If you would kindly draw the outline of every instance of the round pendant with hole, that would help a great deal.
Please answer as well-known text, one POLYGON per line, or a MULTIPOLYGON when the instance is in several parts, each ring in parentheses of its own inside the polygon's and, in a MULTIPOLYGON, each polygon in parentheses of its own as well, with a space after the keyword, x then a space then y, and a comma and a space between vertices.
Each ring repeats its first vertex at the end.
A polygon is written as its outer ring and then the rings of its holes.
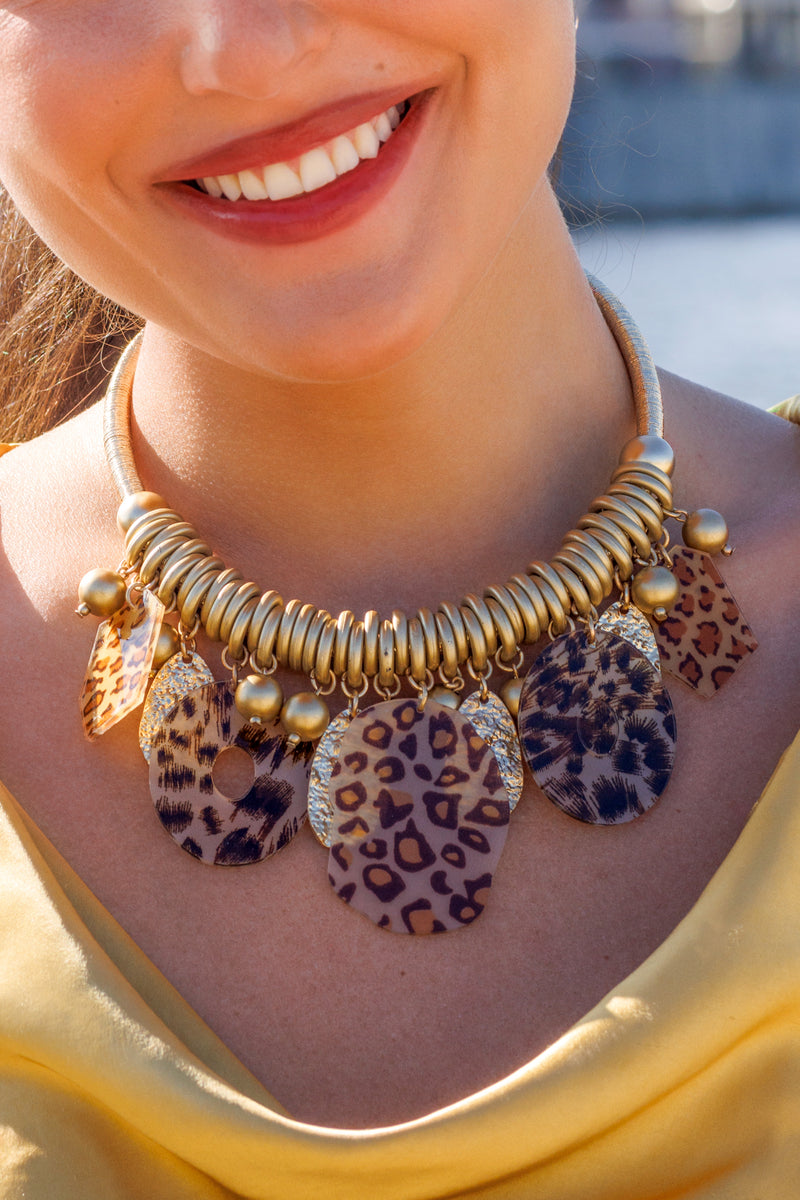
POLYGON ((576 819, 592 824, 611 825, 629 822, 649 810, 665 790, 673 768, 676 727, 672 703, 653 665, 628 641, 599 628, 592 643, 583 629, 556 639, 538 658, 525 680, 520 703, 519 728, 522 751, 540 788, 554 804, 576 819))
POLYGON ((329 881, 337 896, 385 930, 409 934, 440 933, 470 925, 483 911, 507 833, 510 801, 494 754, 472 724, 457 712, 430 699, 421 711, 416 700, 398 699, 377 704, 358 714, 345 728, 329 783, 332 820, 330 828, 329 881))
POLYGON ((156 811, 164 828, 182 848, 196 858, 213 865, 241 865, 261 861, 284 847, 296 835, 306 818, 308 780, 313 749, 308 743, 292 747, 277 725, 261 727, 248 723, 235 707, 233 688, 226 682, 208 684, 187 693, 167 715, 153 741, 150 760, 150 785, 156 811), (233 759, 237 756, 246 769, 237 786, 223 783, 223 767, 237 767, 233 759))

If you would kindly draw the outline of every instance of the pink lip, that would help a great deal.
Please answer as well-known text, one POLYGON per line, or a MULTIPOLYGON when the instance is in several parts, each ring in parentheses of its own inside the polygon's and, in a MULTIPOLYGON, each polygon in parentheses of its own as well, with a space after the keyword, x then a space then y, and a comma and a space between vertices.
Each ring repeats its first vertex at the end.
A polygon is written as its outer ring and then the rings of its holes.
POLYGON ((424 90, 413 87, 400 93, 396 89, 365 94, 331 103, 298 120, 277 128, 237 138, 204 154, 171 166, 158 175, 154 182, 175 182, 231 173, 293 159, 335 137, 350 130, 424 90))
MULTIPOLYGON (((155 189, 162 202, 179 208, 181 212, 220 236, 259 245, 292 244, 315 240, 352 224, 388 192, 410 156, 435 94, 434 90, 417 95, 403 120, 375 158, 362 161, 358 167, 319 189, 282 201, 233 201, 215 198, 185 182, 187 175, 158 183, 155 189)), ((209 168, 210 157, 202 160, 202 174, 224 173, 218 166, 216 172, 209 168)), ((192 171, 198 171, 197 160, 190 165, 192 171)), ((238 169, 244 169, 238 156, 238 169)))

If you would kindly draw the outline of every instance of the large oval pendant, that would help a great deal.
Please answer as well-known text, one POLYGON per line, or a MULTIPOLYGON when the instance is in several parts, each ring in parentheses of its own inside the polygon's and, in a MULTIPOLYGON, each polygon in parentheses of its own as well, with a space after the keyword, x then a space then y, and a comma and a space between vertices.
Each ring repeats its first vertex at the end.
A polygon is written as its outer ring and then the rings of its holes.
POLYGON ((440 933, 470 925, 483 911, 507 832, 510 804, 495 756, 468 720, 452 710, 429 700, 421 712, 415 700, 395 700, 377 704, 355 717, 344 731, 329 783, 332 812, 329 881, 338 896, 384 929, 407 934, 440 933))
POLYGON ((519 725, 521 746, 536 781, 548 798, 567 814, 586 823, 611 825, 629 822, 650 809, 666 788, 673 767, 676 729, 672 703, 654 667, 628 641, 598 628, 593 643, 582 630, 557 639, 542 653, 527 676, 521 695, 519 725))
POLYGON ((150 788, 161 823, 183 850, 212 865, 241 865, 263 860, 287 845, 305 822, 308 780, 312 750, 309 743, 293 748, 276 726, 262 727, 247 723, 235 706, 233 689, 225 682, 207 684, 183 696, 165 719, 153 741, 150 760, 150 788), (240 798, 231 799, 218 790, 212 774, 217 757, 228 747, 237 747, 250 755, 254 772, 252 784, 240 798))

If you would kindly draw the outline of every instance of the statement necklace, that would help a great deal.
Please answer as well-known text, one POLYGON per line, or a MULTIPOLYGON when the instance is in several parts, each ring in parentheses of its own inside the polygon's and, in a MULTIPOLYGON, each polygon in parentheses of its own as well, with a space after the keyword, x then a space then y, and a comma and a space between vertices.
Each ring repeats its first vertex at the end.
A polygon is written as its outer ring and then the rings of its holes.
POLYGON ((608 488, 569 532, 551 562, 534 561, 504 584, 415 614, 331 613, 244 580, 159 496, 141 490, 130 443, 130 400, 139 339, 124 351, 106 394, 104 437, 109 466, 122 499, 117 517, 126 548, 119 569, 90 571, 79 584, 79 613, 101 616, 80 698, 86 736, 96 738, 145 702, 139 733, 157 816, 180 847, 202 862, 226 867, 260 862, 288 844, 307 818, 328 853, 328 879, 337 896, 385 930, 416 934, 443 932, 472 924, 486 904, 513 810, 523 790, 523 757, 542 792, 567 815, 590 824, 623 824, 648 811, 665 790, 673 767, 676 733, 672 704, 661 678, 661 665, 705 695, 712 695, 757 644, 709 555, 729 551, 726 521, 710 508, 687 514, 672 506, 673 451, 665 440, 659 381, 644 340, 620 302, 595 280, 590 280, 598 304, 624 356, 634 395, 638 435, 623 448, 608 488), (214 769, 221 752, 235 745, 252 758, 253 782, 244 795, 229 797, 215 784, 214 769), (195 648, 198 630, 220 644, 226 680, 218 682, 195 648), (306 688, 285 698, 273 673, 280 667, 307 678, 306 688), (524 675, 524 649, 545 635, 550 642, 524 675), (670 553, 666 519, 682 522, 684 546, 670 553), (326 699, 338 689, 345 705, 332 720, 326 699), (506 677, 497 694, 488 687, 494 670, 506 677), (378 699, 363 706, 370 687, 378 699), (468 679, 476 688, 462 700, 468 679))

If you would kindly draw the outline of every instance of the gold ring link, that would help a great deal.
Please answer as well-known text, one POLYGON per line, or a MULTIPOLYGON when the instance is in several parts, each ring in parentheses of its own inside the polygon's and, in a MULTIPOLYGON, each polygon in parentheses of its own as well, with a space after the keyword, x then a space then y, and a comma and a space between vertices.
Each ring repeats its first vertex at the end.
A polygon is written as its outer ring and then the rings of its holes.
POLYGON ((502 660, 507 663, 513 661, 517 654, 519 647, 519 640, 516 636, 514 626, 504 609, 497 599, 491 596, 484 599, 491 616, 494 627, 500 640, 500 646, 495 654, 499 653, 502 660))
POLYGON ((363 621, 355 620, 351 628, 348 644, 347 667, 345 679, 349 687, 353 689, 360 689, 365 679, 363 668, 364 664, 365 630, 363 621))
POLYGON ((564 540, 563 549, 578 555, 580 559, 587 563, 599 580, 605 596, 609 596, 614 589, 615 584, 614 575, 614 561, 609 552, 602 547, 598 541, 583 531, 572 530, 564 540))
POLYGON ((283 598, 277 591, 270 589, 262 594, 252 616, 246 638, 246 645, 251 654, 255 652, 257 648, 262 629, 270 612, 277 607, 283 607, 283 598))
POLYGON ((498 632, 495 626, 489 609, 485 601, 473 593, 469 593, 464 597, 461 607, 462 615, 465 608, 471 610, 478 619, 484 637, 488 657, 493 657, 498 648, 498 632))
POLYGON ((434 616, 430 609, 423 607, 418 610, 416 616, 422 628, 425 645, 425 651, 427 666, 431 672, 435 672, 441 663, 441 651, 439 643, 438 630, 434 616))
POLYGON ((601 514, 588 514, 580 520, 578 532, 594 538, 602 547, 608 551, 617 566, 617 572, 622 580, 629 578, 634 569, 632 549, 630 541, 612 521, 601 514))
POLYGON ((513 598, 524 623, 524 633, 523 644, 534 644, 540 638, 542 630, 537 612, 527 591, 514 580, 509 580, 505 587, 513 598))
POLYGON ((379 673, 379 641, 381 625, 381 620, 379 614, 376 610, 368 610, 364 615, 363 621, 364 631, 363 671, 368 678, 373 679, 379 673))
POLYGON ((335 676, 340 679, 344 676, 347 666, 348 647, 350 632, 355 622, 354 614, 349 610, 344 610, 337 616, 337 634, 334 647, 332 669, 335 676))
POLYGON ((313 673, 314 678, 320 687, 325 688, 335 679, 331 668, 331 663, 338 630, 336 621, 331 615, 325 623, 321 632, 315 655, 313 673))
MULTIPOLYGON (((244 582, 238 588, 227 605, 221 619, 215 640, 222 641, 230 646, 231 633, 243 610, 247 609, 250 617, 255 610, 260 594, 260 587, 253 582, 244 582)), ((233 657, 240 659, 242 654, 238 651, 233 657)))
POLYGON ((395 670, 398 676, 402 676, 408 673, 410 666, 410 656, 408 626, 408 618, 402 610, 393 610, 391 620, 394 633, 395 657, 395 670))
POLYGON ((581 577, 569 562, 560 561, 557 555, 551 565, 553 570, 557 575, 570 596, 570 611, 575 610, 579 615, 584 616, 590 612, 592 607, 591 597, 581 577))
MULTIPOLYGON (((563 547, 554 560, 554 568, 562 567, 578 578, 582 586, 583 592, 588 594, 589 608, 600 604, 611 593, 605 591, 601 580, 589 563, 574 551, 567 547, 563 547)), ((582 593, 580 606, 576 602, 576 606, 581 615, 586 615, 588 609, 584 607, 584 597, 582 593)))
POLYGON ((641 558, 649 559, 651 552, 651 543, 644 527, 635 514, 623 501, 618 498, 603 496, 592 505, 592 511, 603 515, 628 536, 630 542, 641 558))
POLYGON ((158 597, 168 608, 172 602, 177 591, 190 570, 197 564, 208 556, 208 551, 201 551, 195 543, 189 543, 184 547, 175 551, 164 564, 160 573, 157 592, 158 597))
POLYGON ((274 654, 275 643, 284 613, 284 605, 275 605, 268 613, 261 628, 255 650, 251 651, 251 656, 258 669, 268 671, 274 669, 276 662, 274 654))
POLYGON ((226 618, 222 629, 228 628, 225 639, 230 657, 234 661, 240 661, 249 654, 246 643, 254 613, 257 611, 259 602, 258 589, 256 589, 256 595, 240 608, 233 622, 228 622, 228 615, 230 608, 226 614, 226 618))
POLYGON ((293 625, 286 656, 286 665, 291 670, 299 670, 303 660, 306 638, 313 621, 318 612, 315 605, 305 602, 301 606, 293 625))
POLYGON ((409 674, 411 678, 421 685, 425 682, 427 674, 426 650, 424 632, 418 617, 413 617, 408 619, 409 674))
POLYGON ((380 625, 379 634, 378 659, 379 661, 378 682, 381 687, 388 688, 392 687, 397 676, 395 665, 395 633, 392 622, 386 618, 380 625))
POLYGON ((441 652, 442 669, 445 677, 451 680, 458 675, 459 662, 457 641, 451 624, 447 616, 439 610, 434 616, 441 652))
POLYGON ((301 671, 309 677, 314 670, 317 650, 323 630, 330 619, 330 614, 325 610, 319 610, 310 604, 312 614, 307 629, 303 637, 300 656, 297 658, 296 647, 293 639, 290 649, 289 669, 293 671, 301 671))
POLYGON ((654 499, 642 490, 626 484, 614 484, 609 488, 608 495, 620 498, 630 506, 645 526, 652 543, 658 541, 663 530, 664 516, 663 511, 654 499))
POLYGON ((180 613, 180 619, 186 627, 192 627, 199 618, 198 612, 207 594, 215 584, 224 565, 217 559, 204 559, 185 578, 176 598, 176 604, 180 613))
MULTIPOLYGON (((558 595, 544 576, 538 576, 534 584, 539 590, 545 602, 549 615, 549 620, 544 629, 548 630, 555 629, 556 632, 561 633, 566 629, 570 622, 569 609, 565 609, 560 600, 558 595)), ((560 588, 564 590, 563 583, 559 580, 560 588)))
MULTIPOLYGON (((545 581, 554 592, 561 609, 561 616, 568 616, 572 607, 572 598, 562 580, 549 564, 535 559, 528 566, 527 570, 529 575, 545 581)), ((558 621, 559 617, 554 618, 551 609, 551 619, 558 621)))
POLYGON ((607 490, 609 495, 620 495, 625 499, 632 498, 646 507, 648 511, 659 525, 663 525, 665 518, 664 507, 653 493, 647 490, 642 484, 634 482, 627 478, 623 478, 611 484, 607 490))
POLYGON ((274 655, 279 665, 284 668, 288 665, 289 647, 295 623, 303 604, 301 600, 294 598, 286 602, 281 623, 279 627, 274 649, 274 655))
POLYGON ((439 605, 439 611, 446 619, 455 638, 458 664, 461 665, 467 662, 469 655, 469 646, 466 628, 459 607, 451 602, 445 601, 439 605))
POLYGON ((641 486, 651 492, 665 509, 672 507, 673 488, 671 477, 654 465, 642 462, 632 464, 623 464, 617 467, 612 474, 611 479, 612 484, 623 480, 641 486))
POLYGON ((176 524, 183 524, 183 519, 175 511, 163 509, 145 513, 132 524, 125 537, 125 551, 127 560, 132 564, 136 562, 154 536, 163 529, 176 524))
MULTIPOLYGON (((153 580, 161 564, 173 551, 198 537, 192 527, 183 523, 179 525, 171 525, 157 532, 139 556, 139 567, 137 573, 142 581, 148 584, 153 580)), ((210 554, 210 547, 206 547, 205 553, 210 554)))
POLYGON ((525 622, 514 597, 505 586, 493 585, 484 590, 483 597, 487 604, 490 599, 494 599, 501 608, 513 627, 517 646, 525 640, 525 622))
POLYGON ((468 637, 470 649, 467 662, 477 673, 485 670, 489 660, 488 647, 481 623, 472 608, 461 606, 460 612, 468 637))
POLYGON ((231 568, 232 576, 225 580, 221 579, 210 590, 207 594, 200 611, 201 624, 210 640, 218 640, 220 627, 226 608, 238 591, 241 576, 231 568))
POLYGON ((542 593, 530 576, 526 574, 518 574, 513 576, 509 582, 509 586, 513 585, 522 591, 535 611, 539 628, 539 638, 547 630, 551 617, 542 593))

